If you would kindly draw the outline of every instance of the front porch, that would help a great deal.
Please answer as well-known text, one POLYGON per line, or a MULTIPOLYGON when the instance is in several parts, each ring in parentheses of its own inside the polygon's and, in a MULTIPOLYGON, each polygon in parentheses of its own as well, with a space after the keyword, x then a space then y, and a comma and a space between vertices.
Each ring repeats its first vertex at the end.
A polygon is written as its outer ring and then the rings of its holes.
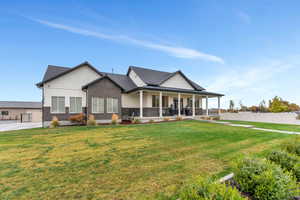
POLYGON ((131 100, 135 99, 135 107, 131 102, 131 106, 122 106, 122 115, 124 119, 128 119, 137 118, 141 120, 161 120, 164 118, 174 119, 179 116, 183 118, 194 118, 204 116, 218 116, 220 113, 220 101, 221 95, 211 93, 203 92, 192 93, 178 92, 160 91, 144 90, 140 90, 128 95, 130 95, 131 100), (217 98, 218 104, 218 108, 213 112, 209 110, 209 98, 217 98))

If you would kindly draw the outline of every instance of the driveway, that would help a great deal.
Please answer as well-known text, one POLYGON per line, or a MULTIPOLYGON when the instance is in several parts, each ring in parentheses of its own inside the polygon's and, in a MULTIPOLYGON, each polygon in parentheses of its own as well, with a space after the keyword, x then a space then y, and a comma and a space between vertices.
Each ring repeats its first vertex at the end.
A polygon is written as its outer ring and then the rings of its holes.
POLYGON ((0 131, 4 131, 17 130, 26 129, 37 128, 42 127, 42 122, 39 122, 35 123, 31 122, 22 123, 14 121, 0 121, 0 131))

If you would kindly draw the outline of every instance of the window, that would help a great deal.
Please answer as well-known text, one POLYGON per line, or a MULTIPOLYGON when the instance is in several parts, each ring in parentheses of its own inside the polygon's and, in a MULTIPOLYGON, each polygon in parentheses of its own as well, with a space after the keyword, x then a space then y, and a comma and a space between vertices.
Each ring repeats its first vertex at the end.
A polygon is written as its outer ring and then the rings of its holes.
POLYGON ((118 113, 118 99, 116 98, 107 98, 107 113, 118 113))
POLYGON ((1 115, 5 116, 4 115, 6 116, 9 115, 9 111, 1 111, 1 115))
POLYGON ((52 96, 51 103, 51 112, 54 113, 65 113, 65 97, 61 96, 52 96))
POLYGON ((169 97, 167 96, 162 96, 162 107, 169 107, 169 97))
POLYGON ((81 113, 82 111, 82 98, 80 97, 70 97, 70 113, 81 113))
POLYGON ((152 107, 159 107, 159 96, 156 95, 152 95, 152 107))
POLYGON ((92 97, 92 113, 104 113, 104 98, 96 97, 92 97))

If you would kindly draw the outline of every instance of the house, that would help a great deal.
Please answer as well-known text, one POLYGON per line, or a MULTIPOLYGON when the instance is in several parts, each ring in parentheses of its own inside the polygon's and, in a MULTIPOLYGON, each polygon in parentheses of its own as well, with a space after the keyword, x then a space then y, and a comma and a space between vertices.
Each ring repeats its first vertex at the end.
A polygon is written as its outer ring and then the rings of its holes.
POLYGON ((14 101, 0 101, 0 120, 17 120, 23 122, 41 122, 42 120, 42 103, 40 102, 34 102, 14 101))
POLYGON ((208 98, 217 98, 220 109, 220 98, 224 95, 206 91, 205 89, 185 76, 181 71, 171 72, 165 72, 139 67, 129 66, 127 74, 120 74, 108 73, 99 71, 87 61, 72 68, 49 65, 44 76, 42 81, 35 85, 42 89, 43 99, 43 122, 46 127, 55 115, 61 122, 67 124, 70 116, 83 112, 87 116, 94 115, 97 122, 102 123, 110 122, 112 114, 115 113, 119 115, 121 119, 127 119, 131 117, 136 117, 144 120, 154 118, 162 118, 166 116, 187 116, 191 118, 201 115, 208 115, 208 98), (205 111, 202 107, 204 98, 206 105, 205 111))

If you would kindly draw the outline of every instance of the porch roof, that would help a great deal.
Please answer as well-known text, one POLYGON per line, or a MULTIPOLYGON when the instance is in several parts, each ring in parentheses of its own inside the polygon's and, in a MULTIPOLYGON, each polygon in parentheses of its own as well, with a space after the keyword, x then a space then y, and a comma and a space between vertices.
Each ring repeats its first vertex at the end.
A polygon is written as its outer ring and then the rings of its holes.
POLYGON ((209 96, 224 96, 224 94, 215 93, 211 92, 209 92, 205 90, 200 91, 196 90, 183 89, 177 88, 164 87, 154 86, 145 86, 141 87, 138 87, 133 89, 129 91, 126 92, 129 93, 140 90, 152 90, 157 91, 174 92, 187 93, 191 94, 195 94, 209 96))

